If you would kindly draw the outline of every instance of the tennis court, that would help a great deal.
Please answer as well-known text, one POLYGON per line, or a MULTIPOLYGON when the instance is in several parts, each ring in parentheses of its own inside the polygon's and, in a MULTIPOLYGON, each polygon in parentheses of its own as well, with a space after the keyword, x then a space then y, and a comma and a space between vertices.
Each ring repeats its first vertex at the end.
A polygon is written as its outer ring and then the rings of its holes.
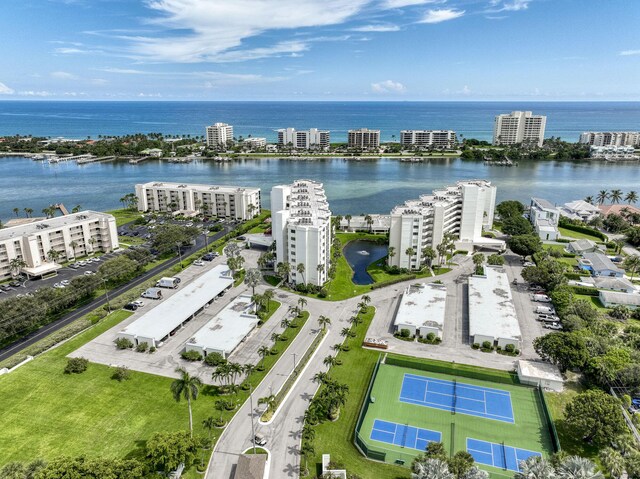
POLYGON ((517 472, 520 470, 519 467, 520 462, 532 456, 541 456, 541 453, 490 442, 469 438, 467 438, 467 452, 469 452, 477 463, 517 472))
POLYGON ((430 377, 405 373, 402 384, 399 401, 464 414, 486 418, 514 424, 514 418, 510 392, 504 390, 484 387, 453 381, 437 379, 430 377))
POLYGON ((370 437, 373 440, 402 447, 425 451, 429 442, 441 442, 441 433, 439 432, 391 422, 375 419, 370 437))

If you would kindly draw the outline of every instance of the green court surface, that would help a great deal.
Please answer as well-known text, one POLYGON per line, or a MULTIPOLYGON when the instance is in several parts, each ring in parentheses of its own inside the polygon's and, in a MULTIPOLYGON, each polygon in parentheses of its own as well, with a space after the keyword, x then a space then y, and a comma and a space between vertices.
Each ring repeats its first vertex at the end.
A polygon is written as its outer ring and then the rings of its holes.
MULTIPOLYGON (((356 442, 368 457, 390 463, 409 465, 421 451, 412 447, 424 446, 425 441, 413 440, 414 430, 418 430, 418 437, 431 437, 429 431, 441 434, 441 440, 450 456, 461 450, 466 450, 468 438, 514 448, 537 452, 548 458, 555 450, 540 393, 537 389, 513 383, 488 381, 444 373, 380 363, 371 391, 363 408, 360 426, 357 430, 356 442), (413 403, 401 400, 401 396, 406 395, 411 378, 417 377, 432 378, 433 391, 438 391, 439 385, 450 387, 451 383, 456 384, 455 397, 459 398, 464 390, 478 392, 480 401, 486 401, 486 408, 482 402, 479 411, 454 412, 461 399, 454 400, 448 395, 452 391, 424 392, 424 400, 420 399, 413 403), (498 406, 505 408, 510 396, 513 422, 482 416, 482 411, 491 411, 491 403, 501 393, 507 402, 498 406), (391 427, 390 422, 398 425, 395 434, 379 430, 391 427), (405 374, 410 375, 404 387, 405 374), (494 396, 484 391, 494 391, 494 396)), ((513 477, 513 472, 503 468, 479 464, 481 468, 490 472, 492 477, 513 477)))

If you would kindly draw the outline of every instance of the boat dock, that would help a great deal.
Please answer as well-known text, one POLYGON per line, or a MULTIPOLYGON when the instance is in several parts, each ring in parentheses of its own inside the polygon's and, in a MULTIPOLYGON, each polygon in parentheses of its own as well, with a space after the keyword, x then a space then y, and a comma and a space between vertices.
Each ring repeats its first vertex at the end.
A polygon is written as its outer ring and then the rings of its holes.
POLYGON ((157 157, 149 156, 144 156, 146 157, 134 158, 133 158, 129 160, 129 164, 133 164, 134 165, 139 164, 145 161, 152 159, 158 159, 157 157))
POLYGON ((81 158, 77 160, 77 164, 80 165, 91 163, 101 162, 112 161, 116 159, 116 157, 115 156, 111 156, 99 157, 92 156, 92 157, 81 158))

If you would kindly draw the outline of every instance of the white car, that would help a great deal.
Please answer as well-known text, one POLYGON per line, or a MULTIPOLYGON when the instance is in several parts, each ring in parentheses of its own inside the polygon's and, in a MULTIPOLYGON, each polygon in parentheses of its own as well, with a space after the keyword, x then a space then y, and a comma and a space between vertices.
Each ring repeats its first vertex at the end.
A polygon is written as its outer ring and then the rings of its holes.
POLYGON ((557 322, 553 322, 551 323, 544 323, 543 326, 544 328, 554 330, 561 330, 563 329, 561 324, 557 322))
POLYGON ((90 260, 95 263, 100 262, 101 259, 99 257, 95 257, 90 260))
POLYGON ((70 283, 70 281, 68 280, 64 280, 60 281, 60 284, 64 286, 68 286, 70 283))
POLYGON ((66 286, 59 283, 55 283, 53 286, 54 288, 59 289, 64 289, 65 287, 66 286))
POLYGON ((83 260, 76 263, 80 266, 86 266, 88 264, 86 260, 83 260))
POLYGON ((136 300, 131 302, 131 304, 133 304, 137 306, 139 308, 143 307, 145 303, 143 301, 139 300, 136 300))
POLYGON ((95 275, 95 272, 91 271, 85 271, 84 274, 86 276, 95 275))
POLYGON ((199 260, 195 260, 192 264, 196 266, 204 266, 204 261, 197 259, 199 260))

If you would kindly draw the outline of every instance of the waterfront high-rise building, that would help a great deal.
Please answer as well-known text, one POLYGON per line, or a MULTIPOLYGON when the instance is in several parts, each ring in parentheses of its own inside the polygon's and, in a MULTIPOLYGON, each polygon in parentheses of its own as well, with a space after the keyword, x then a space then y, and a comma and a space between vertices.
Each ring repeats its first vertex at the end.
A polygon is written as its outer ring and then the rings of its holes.
POLYGON ((209 147, 225 146, 233 141, 233 126, 229 125, 225 123, 215 123, 214 125, 206 127, 206 142, 209 147))
POLYGON ((533 115, 531 111, 514 111, 509 114, 500 114, 495 117, 493 140, 493 145, 514 145, 521 144, 527 146, 537 145, 539 148, 543 144, 546 121, 546 116, 540 115, 533 115))
POLYGON ((380 147, 380 130, 370 130, 365 128, 354 130, 348 130, 348 147, 351 148, 372 149, 380 147))
POLYGON ((282 147, 291 145, 293 148, 306 150, 315 148, 324 149, 328 148, 330 145, 330 132, 326 130, 319 130, 316 128, 312 128, 308 130, 297 130, 293 128, 277 129, 278 137, 278 145, 282 147))
POLYGON ((400 134, 400 143, 404 146, 430 147, 441 148, 451 148, 455 146, 456 142, 456 133, 452 130, 403 130, 400 134))
POLYGON ((486 180, 457 181, 456 185, 435 190, 429 195, 424 195, 416 200, 410 200, 401 205, 396 206, 391 212, 391 224, 389 234, 389 246, 393 248, 394 254, 389 254, 389 265, 415 270, 421 268, 426 260, 424 252, 426 247, 436 249, 443 241, 447 232, 454 237, 456 249, 471 250, 476 246, 504 248, 504 241, 482 237, 483 228, 491 229, 493 223, 496 195, 496 187, 486 180), (414 252, 410 255, 406 253, 410 249, 414 252))
POLYGON ((97 252, 108 252, 119 248, 118 237, 115 218, 109 214, 91 211, 80 212, 0 229, 0 279, 4 279, 19 271, 11 268, 12 260, 18 259, 23 261, 25 265, 19 270, 31 277, 39 277, 53 272, 60 268, 62 263, 97 252))
POLYGON ((627 131, 623 132, 583 132, 580 136, 579 143, 594 146, 633 146, 635 147, 640 146, 640 132, 627 131))
POLYGON ((296 285, 304 283, 322 286, 328 279, 332 238, 331 213, 322 183, 309 180, 298 180, 289 185, 274 186, 271 191, 272 232, 276 247, 276 268, 278 263, 288 263, 291 267, 290 277, 296 285))
POLYGON ((183 212, 184 214, 201 213, 222 218, 232 218, 238 220, 245 220, 250 219, 258 215, 261 209, 261 202, 260 189, 247 187, 206 185, 164 182, 150 182, 143 184, 136 184, 135 190, 138 201, 138 210, 145 212, 183 212))

